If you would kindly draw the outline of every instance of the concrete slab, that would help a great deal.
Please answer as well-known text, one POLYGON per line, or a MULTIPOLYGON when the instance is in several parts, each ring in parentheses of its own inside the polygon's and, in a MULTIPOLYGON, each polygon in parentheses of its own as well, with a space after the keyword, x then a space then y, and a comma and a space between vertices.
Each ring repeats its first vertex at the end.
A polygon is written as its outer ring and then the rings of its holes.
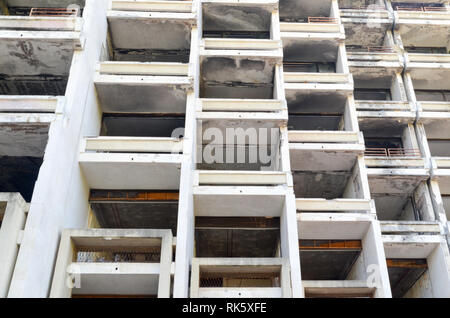
POLYGON ((153 76, 139 76, 129 75, 125 76, 113 75, 103 75, 97 74, 94 81, 103 112, 112 113, 185 113, 187 97, 187 93, 192 87, 192 81, 187 77, 153 76))
POLYGON ((240 186, 199 186, 194 188, 194 212, 196 216, 209 216, 226 217, 237 216, 260 217, 274 217, 282 214, 287 189, 281 186, 269 187, 264 186, 260 187, 248 186, 244 187, 240 186))
POLYGON ((331 7, 331 1, 325 0, 317 0, 313 2, 307 2, 292 0, 279 0, 280 19, 283 20, 293 21, 300 20, 310 17, 327 17, 330 15, 331 7))
POLYGON ((263 31, 270 32, 272 13, 277 7, 277 1, 272 0, 264 1, 206 1, 202 2, 203 31, 263 31))
POLYGON ((179 188, 180 177, 181 155, 173 154, 155 154, 97 153, 80 153, 79 162, 89 187, 93 189, 124 190, 130 189, 143 190, 175 190, 179 188))
POLYGON ((96 263, 72 263, 71 267, 77 270, 69 271, 69 274, 75 274, 79 275, 80 283, 80 288, 73 288, 73 295, 135 295, 157 296, 158 292, 159 270, 160 264, 137 263, 133 264, 109 263, 102 264, 96 263))
POLYGON ((0 113, 0 156, 23 157, 43 157, 45 148, 47 144, 48 136, 50 125, 56 118, 54 114, 24 113, 0 113))
POLYGON ((371 216, 362 214, 353 214, 313 213, 297 213, 298 228, 299 238, 304 240, 313 239, 331 240, 335 239, 346 240, 358 240, 362 239, 369 228, 371 223, 371 216))
POLYGON ((112 43, 114 49, 134 49, 157 50, 190 50, 191 30, 192 26, 195 25, 196 19, 194 13, 170 13, 154 12, 124 11, 108 11, 107 16, 112 43), (139 36, 130 37, 129 34, 139 34, 139 36))
POLYGON ((82 42, 79 32, 49 31, 18 31, 0 30, 0 67, 2 76, 40 76, 46 74, 57 76, 68 75, 74 50, 82 46, 82 42))
POLYGON ((411 194, 419 184, 429 178, 429 173, 428 169, 392 169, 372 168, 368 168, 367 171, 371 193, 378 194, 411 194))
POLYGON ((289 143, 290 156, 291 160, 291 169, 294 171, 351 171, 356 161, 356 158, 364 153, 364 145, 356 144, 335 144, 327 143, 323 144, 303 143, 289 143))

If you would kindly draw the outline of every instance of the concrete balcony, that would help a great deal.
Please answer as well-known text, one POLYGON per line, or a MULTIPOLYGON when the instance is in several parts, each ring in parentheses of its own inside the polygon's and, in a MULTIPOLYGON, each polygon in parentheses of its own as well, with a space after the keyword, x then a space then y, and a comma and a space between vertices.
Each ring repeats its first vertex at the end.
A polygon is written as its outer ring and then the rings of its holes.
POLYGON ((83 48, 84 40, 82 34, 82 18, 76 17, 52 17, 0 16, 0 60, 1 94, 8 95, 63 95, 74 52, 83 48))
POLYGON ((450 54, 429 54, 407 53, 407 57, 408 61, 406 65, 406 71, 408 71, 411 76, 413 83, 415 89, 432 89, 436 90, 441 89, 446 90, 450 90, 450 54))
POLYGON ((105 295, 156 296, 162 298, 169 298, 171 293, 172 258, 173 240, 171 230, 92 229, 88 230, 63 230, 50 295, 53 298, 75 297, 79 295, 105 295), (66 284, 68 280, 73 282, 72 288, 66 284))
POLYGON ((202 98, 258 99, 273 99, 275 70, 276 66, 282 64, 283 52, 280 41, 263 39, 218 39, 210 38, 202 40, 203 45, 200 49, 201 89, 200 94, 202 98))
POLYGON ((400 233, 393 235, 382 235, 382 240, 384 248, 393 298, 401 298, 448 297, 450 294, 450 270, 448 264, 448 260, 450 257, 445 237, 440 235, 433 235, 401 234, 400 233))
POLYGON ((302 60, 309 61, 326 61, 331 60, 336 61, 338 54, 338 48, 345 38, 345 34, 342 25, 339 24, 333 21, 333 23, 280 23, 281 36, 284 52, 284 60, 297 60, 300 56, 302 60))
POLYGON ((10 283, 14 270, 17 256, 19 251, 21 234, 25 228, 26 216, 29 207, 25 201, 19 193, 0 193, 0 246, 2 253, 0 256, 0 263, 2 270, 0 273, 0 297, 4 298, 7 297, 10 283))
POLYGON ((295 109, 301 109, 301 104, 312 100, 321 101, 320 103, 326 104, 325 100, 332 100, 337 105, 344 105, 340 107, 342 109, 346 103, 348 98, 353 92, 353 79, 351 74, 335 73, 308 73, 284 72, 284 85, 286 97, 289 109, 291 112, 295 109))
POLYGON ((111 44, 114 55, 114 60, 125 61, 129 60, 138 61, 183 62, 187 62, 189 57, 190 44, 191 40, 191 29, 196 23, 196 15, 192 1, 112 1, 111 8, 107 13, 107 16, 111 39, 111 44), (139 34, 139 36, 130 37, 129 34, 139 34))
POLYGON ((360 213, 303 213, 297 213, 297 220, 302 281, 306 297, 390 297, 389 281, 387 276, 383 251, 379 247, 377 240, 380 240, 378 224, 370 214, 360 213), (379 285, 375 286, 367 286, 368 264, 377 264, 380 270, 379 285), (329 266, 332 262, 333 266, 329 266))
POLYGON ((384 6, 369 5, 368 7, 351 9, 352 8, 340 9, 341 20, 346 30, 346 44, 349 45, 376 46, 380 46, 384 44, 385 35, 387 31, 391 30, 394 20, 387 10, 384 6))
POLYGON ((335 170, 351 170, 357 157, 364 154, 364 145, 361 133, 346 131, 288 131, 291 166, 292 170, 320 170, 326 163, 333 164, 335 170))
POLYGON ((432 157, 432 178, 438 180, 439 184, 439 188, 444 195, 450 194, 450 157, 432 157))
POLYGON ((287 298, 292 297, 290 271, 287 260, 283 258, 192 258, 191 283, 190 298, 287 298), (220 280, 222 283, 217 286, 212 286, 205 284, 207 280, 220 280), (249 280, 248 277, 252 277, 257 280, 249 280))
POLYGON ((443 8, 442 11, 417 11, 409 10, 405 11, 401 10, 394 11, 396 23, 395 29, 401 37, 404 46, 418 46, 439 47, 448 43, 450 27, 450 10, 443 8))
POLYGON ((394 128, 399 129, 415 122, 416 118, 416 109, 415 104, 405 101, 390 101, 368 100, 355 100, 359 125, 361 130, 381 130, 385 128, 393 129, 394 128))
POLYGON ((0 128, 1 132, 0 136, 0 155, 4 156, 21 157, 42 157, 46 148, 50 126, 56 119, 57 114, 51 113, 29 113, 25 112, 9 113, 0 113, 0 128))
POLYGON ((179 185, 182 154, 177 153, 182 151, 182 141, 172 138, 155 138, 99 137, 85 139, 79 159, 80 166, 85 175, 89 187, 93 189, 118 190, 134 189, 139 190, 177 190, 179 185))
POLYGON ((355 81, 362 83, 367 82, 371 82, 374 86, 378 84, 378 81, 388 78, 392 78, 397 74, 403 71, 404 64, 400 55, 395 52, 380 53, 374 52, 350 52, 347 54, 348 60, 348 64, 355 81))
POLYGON ((116 113, 184 113, 186 108, 187 94, 192 88, 193 83, 191 77, 188 76, 188 65, 181 63, 167 63, 111 62, 104 62, 99 64, 94 80, 95 85, 103 112, 116 113))
POLYGON ((283 212, 289 179, 286 173, 278 172, 256 171, 206 171, 196 170, 194 177, 194 208, 196 216, 233 217, 279 217, 283 212))

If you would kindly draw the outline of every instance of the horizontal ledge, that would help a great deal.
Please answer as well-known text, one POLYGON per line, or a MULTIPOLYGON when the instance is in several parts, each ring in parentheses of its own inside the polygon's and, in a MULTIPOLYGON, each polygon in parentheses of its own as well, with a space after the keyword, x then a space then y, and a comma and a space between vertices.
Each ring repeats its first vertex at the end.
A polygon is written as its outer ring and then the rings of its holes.
POLYGON ((80 164, 88 164, 93 163, 102 164, 172 164, 177 166, 181 165, 182 158, 182 154, 143 154, 121 153, 81 153, 79 159, 80 164))
POLYGON ((154 20, 158 22, 166 22, 163 20, 167 20, 173 22, 185 23, 187 22, 194 26, 197 21, 195 13, 175 12, 154 12, 132 11, 115 11, 109 10, 107 13, 107 20, 114 20, 124 19, 135 20, 150 21, 154 20))
POLYGON ((198 290, 198 297, 203 298, 260 298, 282 298, 282 289, 279 287, 237 287, 239 288, 223 287, 214 288, 212 287, 206 288, 201 286, 198 290))
POLYGON ((278 122, 281 124, 288 122, 288 113, 275 113, 253 112, 254 113, 246 112, 197 112, 197 120, 219 120, 222 122, 228 120, 243 120, 264 121, 264 123, 273 122, 278 122))
POLYGON ((315 91, 319 92, 328 91, 338 93, 340 92, 353 93, 353 83, 340 84, 342 83, 293 83, 285 82, 284 86, 287 91, 291 90, 293 91, 298 90, 315 91))
POLYGON ((18 31, 4 30, 0 30, 0 40, 15 40, 13 39, 22 40, 32 40, 60 42, 62 41, 73 42, 80 44, 80 32, 72 31, 18 31))
POLYGON ((366 211, 370 211, 371 207, 371 200, 365 199, 335 199, 331 200, 321 199, 304 199, 300 198, 296 200, 296 209, 306 211, 366 211))
POLYGON ((199 103, 202 111, 241 111, 245 112, 270 111, 280 111, 285 109, 281 100, 275 100, 253 99, 200 99, 199 103))
POLYGON ((188 76, 189 68, 189 64, 183 63, 171 63, 153 62, 149 63, 131 62, 103 62, 98 65, 98 72, 101 74, 130 75, 156 75, 165 76, 163 75, 172 76, 188 76))
POLYGON ((335 33, 339 33, 341 30, 341 24, 335 23, 307 23, 287 22, 280 22, 280 32, 314 32, 335 33))
POLYGON ((183 151, 183 141, 176 138, 168 138, 124 137, 99 137, 97 138, 86 138, 85 141, 86 142, 85 151, 112 152, 156 152, 179 153, 183 151))
POLYGON ((10 95, 0 95, 0 112, 39 112, 52 113, 56 111, 58 107, 58 105, 64 101, 64 97, 42 96, 32 96, 10 95))
POLYGON ((393 169, 385 168, 387 169, 381 168, 369 168, 367 169, 366 169, 368 176, 393 177, 423 177, 425 180, 428 176, 429 178, 429 173, 428 169, 393 169))
POLYGON ((351 82, 351 75, 342 73, 314 73, 292 72, 284 72, 283 75, 285 83, 346 83, 351 82))
POLYGON ((218 50, 223 49, 246 50, 276 50, 282 48, 282 44, 280 40, 256 39, 233 39, 211 38, 203 39, 201 45, 206 49, 216 49, 218 50))
POLYGON ((199 53, 200 59, 207 57, 211 58, 212 57, 218 58, 223 57, 246 58, 262 59, 273 60, 277 62, 281 62, 283 58, 283 52, 282 48, 270 50, 240 49, 241 50, 235 49, 208 49, 201 47, 199 53))
POLYGON ((134 85, 139 86, 148 85, 155 86, 178 85, 188 87, 192 87, 193 83, 192 78, 183 76, 147 76, 125 75, 102 75, 97 73, 94 79, 94 84, 105 84, 128 85, 134 85))
POLYGON ((363 155, 366 147, 362 144, 348 143, 339 144, 335 143, 298 143, 290 142, 289 147, 290 151, 306 151, 325 152, 342 153, 353 152, 363 155))
POLYGON ((41 16, 37 17, 23 16, 6 16, 2 15, 4 16, 0 16, 0 29, 19 30, 27 29, 28 31, 33 30, 40 31, 38 30, 55 31, 77 31, 81 28, 82 18, 76 17, 49 17, 41 16))
POLYGON ((132 263, 120 262, 116 263, 86 262, 73 262, 68 266, 67 271, 69 274, 90 275, 159 275, 160 271, 160 263, 132 263))
POLYGON ((36 124, 49 124, 56 120, 56 115, 48 113, 0 113, 0 125, 5 123, 10 124, 25 124, 29 125, 36 124))
POLYGON ((111 4, 111 10, 128 11, 143 11, 170 12, 192 12, 192 1, 147 1, 143 0, 139 1, 133 0, 113 0, 111 4))
POLYGON ((364 160, 367 167, 375 167, 380 166, 387 167, 385 166, 392 167, 398 166, 411 167, 424 167, 426 162, 424 158, 408 158, 400 156, 396 157, 388 157, 376 158, 365 156, 364 160))
POLYGON ((438 168, 450 168, 450 157, 432 157, 433 162, 433 166, 435 166, 438 168))
POLYGON ((401 233, 408 232, 415 232, 424 233, 426 232, 431 233, 440 233, 440 225, 436 222, 426 222, 404 221, 380 221, 381 231, 384 232, 397 232, 401 233))
POLYGON ((325 143, 329 142, 342 143, 350 142, 351 143, 355 143, 359 142, 359 132, 341 131, 305 131, 295 130, 293 131, 288 131, 288 138, 289 142, 321 142, 325 143))
POLYGON ((209 184, 213 185, 216 184, 241 185, 279 185, 287 183, 287 176, 285 172, 252 171, 197 171, 198 179, 198 184, 209 184))

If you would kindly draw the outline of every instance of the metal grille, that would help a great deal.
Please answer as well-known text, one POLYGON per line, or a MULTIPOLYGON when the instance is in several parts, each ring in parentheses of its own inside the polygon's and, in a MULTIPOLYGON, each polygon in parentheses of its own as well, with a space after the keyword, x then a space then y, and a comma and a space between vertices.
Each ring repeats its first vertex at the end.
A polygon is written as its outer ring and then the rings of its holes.
POLYGON ((78 16, 79 9, 77 8, 70 8, 72 9, 64 8, 32 8, 30 12, 30 16, 35 16, 56 17, 74 17, 78 16))
POLYGON ((447 10, 447 8, 445 7, 422 6, 416 6, 418 7, 412 6, 397 6, 396 9, 398 11, 411 11, 430 12, 446 12, 447 10))
POLYGON ((340 7, 341 10, 374 10, 372 11, 379 10, 386 10, 385 6, 377 5, 359 5, 361 6, 347 7, 340 7))
MULTIPOLYGON (((223 287, 226 280, 237 280, 235 281, 243 280, 247 281, 254 280, 258 281, 265 280, 272 280, 273 285, 273 280, 278 279, 280 276, 278 272, 257 273, 251 272, 234 272, 232 273, 202 273, 200 280, 200 287, 223 287)), ((246 283, 241 286, 235 286, 238 287, 245 287, 246 283)))
POLYGON ((415 149, 411 148, 412 149, 400 148, 366 148, 365 152, 365 156, 371 156, 392 157, 415 157, 413 158, 421 157, 421 154, 419 149, 415 149))
POLYGON ((160 262, 160 249, 156 248, 148 249, 148 247, 145 251, 139 250, 141 251, 103 250, 92 250, 86 249, 78 250, 76 260, 77 262, 96 263, 112 263, 110 262, 119 263, 156 263, 160 262))

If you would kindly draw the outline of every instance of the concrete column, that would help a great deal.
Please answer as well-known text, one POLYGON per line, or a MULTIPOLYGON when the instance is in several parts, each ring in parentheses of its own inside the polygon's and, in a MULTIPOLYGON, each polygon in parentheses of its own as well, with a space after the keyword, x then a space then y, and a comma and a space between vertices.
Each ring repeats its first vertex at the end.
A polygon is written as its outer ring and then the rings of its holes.
POLYGON ((0 202, 6 203, 6 209, 5 209, 0 230, 0 298, 3 298, 7 296, 11 279, 14 269, 19 248, 19 237, 24 227, 26 220, 26 212, 27 204, 19 193, 0 193, 0 202))
POLYGON ((96 95, 93 83, 93 77, 96 63, 100 59, 102 48, 106 47, 106 37, 107 31, 106 10, 109 0, 87 0, 83 16, 84 20, 83 35, 86 41, 84 49, 74 52, 67 88, 65 113, 59 116, 55 122, 50 126, 49 138, 43 162, 36 182, 22 245, 18 257, 8 296, 13 297, 46 297, 49 292, 55 258, 61 231, 64 227, 85 227, 87 222, 88 207, 87 200, 89 190, 84 182, 78 163, 79 142, 82 131, 85 112, 89 112, 89 107, 97 107, 96 95))

